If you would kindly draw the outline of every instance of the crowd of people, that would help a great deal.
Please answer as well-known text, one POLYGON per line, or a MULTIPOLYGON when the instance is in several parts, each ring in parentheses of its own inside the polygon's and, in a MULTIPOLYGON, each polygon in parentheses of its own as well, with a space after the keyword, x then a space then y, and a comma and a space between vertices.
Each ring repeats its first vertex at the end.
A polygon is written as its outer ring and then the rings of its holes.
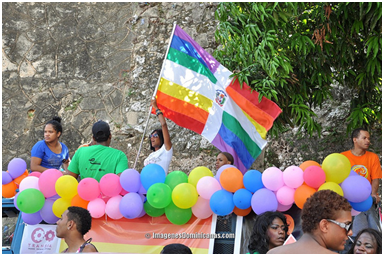
MULTIPOLYGON (((294 254, 298 253, 321 254, 335 253, 343 251, 348 241, 352 241, 352 245, 347 252, 351 254, 367 253, 372 254, 381 254, 381 227, 375 212, 375 203, 367 212, 362 212, 355 217, 351 215, 351 206, 345 198, 330 190, 322 190, 313 194, 305 203, 301 213, 302 229, 303 235, 296 242, 284 245, 289 235, 287 220, 284 214, 277 212, 266 212, 256 217, 248 246, 249 253, 254 254, 294 254)), ((60 169, 66 174, 81 179, 91 177, 99 181, 106 173, 114 173, 119 175, 128 168, 128 161, 124 152, 110 147, 112 136, 110 128, 108 123, 100 120, 93 124, 92 131, 92 141, 80 146, 71 159, 66 145, 60 141, 63 130, 60 117, 55 117, 44 125, 44 139, 36 143, 31 150, 31 160, 30 165, 31 171, 42 172, 48 169, 60 169)), ((357 129, 352 132, 352 149, 341 153, 349 159, 353 171, 368 179, 372 186, 371 196, 376 204, 381 200, 378 191, 382 174, 380 162, 377 155, 368 151, 370 143, 370 133, 364 129, 357 129)), ((88 252, 97 252, 96 247, 91 243, 91 239, 85 241, 84 236, 90 229, 92 219, 88 210, 78 207, 69 207, 57 223, 57 236, 65 241, 68 246, 63 252, 69 253, 88 252)), ((153 152, 144 160, 144 166, 153 163, 160 164, 167 176, 173 153, 173 148, 167 124, 162 112, 158 107, 154 98, 150 102, 162 127, 151 132, 149 136, 150 148, 153 152)), ((222 165, 234 165, 233 156, 225 151, 217 154, 215 167, 217 171, 222 165)), ((171 244, 164 247, 161 253, 192 253, 189 247, 181 244, 171 244)))

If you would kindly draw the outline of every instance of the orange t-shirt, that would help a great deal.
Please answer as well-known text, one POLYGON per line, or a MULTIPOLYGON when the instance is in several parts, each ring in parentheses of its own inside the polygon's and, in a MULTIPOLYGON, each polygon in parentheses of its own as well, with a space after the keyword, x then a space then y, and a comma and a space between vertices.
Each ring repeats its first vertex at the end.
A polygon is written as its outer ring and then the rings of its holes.
POLYGON ((351 169, 360 175, 368 179, 371 184, 372 180, 382 178, 382 172, 380 163, 379 158, 375 153, 367 151, 364 155, 360 156, 356 156, 352 154, 351 150, 343 152, 341 154, 345 155, 349 160, 351 164, 351 169))

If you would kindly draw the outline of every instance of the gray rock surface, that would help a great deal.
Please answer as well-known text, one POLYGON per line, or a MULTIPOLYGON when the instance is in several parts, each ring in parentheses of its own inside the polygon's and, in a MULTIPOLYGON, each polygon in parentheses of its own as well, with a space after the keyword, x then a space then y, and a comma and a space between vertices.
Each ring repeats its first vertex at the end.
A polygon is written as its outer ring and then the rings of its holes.
MULTIPOLYGON (((55 115, 61 115, 64 132, 61 140, 69 147, 71 157, 79 145, 91 140, 91 125, 99 119, 107 120, 111 125, 113 137, 111 146, 119 149, 126 153, 131 168, 134 163, 145 128, 151 97, 154 91, 168 44, 174 21, 211 54, 217 46, 214 37, 217 22, 214 18, 216 3, 199 2, 153 3, 86 3, 82 2, 62 3, 29 3, 3 2, 2 7, 2 164, 4 172, 10 160, 16 157, 20 157, 26 160, 29 168, 31 147, 39 140, 43 139, 43 125, 55 115)), ((278 138, 269 138, 270 142, 252 168, 262 170, 273 165, 283 169, 291 165, 299 165, 304 161, 310 159, 321 162, 328 154, 345 150, 349 147, 348 140, 344 135, 345 129, 343 115, 348 109, 348 102, 345 95, 336 95, 340 101, 327 103, 327 108, 319 111, 319 119, 327 129, 320 138, 298 137, 296 129, 289 131, 278 138)), ((206 166, 213 171, 216 156, 219 151, 199 135, 178 126, 168 120, 175 152, 169 170, 181 170, 187 173, 197 166, 206 166)), ((140 171, 143 166, 143 161, 150 152, 148 143, 148 134, 160 125, 155 116, 151 116, 145 135, 136 169, 140 171)), ((381 157, 381 145, 374 144, 376 151, 381 157)))

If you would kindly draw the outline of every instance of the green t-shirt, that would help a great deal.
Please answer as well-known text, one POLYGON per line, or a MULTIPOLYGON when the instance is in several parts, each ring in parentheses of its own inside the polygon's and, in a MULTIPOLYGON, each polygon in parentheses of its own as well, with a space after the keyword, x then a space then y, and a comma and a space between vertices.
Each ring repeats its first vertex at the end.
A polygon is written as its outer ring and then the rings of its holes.
POLYGON ((80 174, 81 178, 83 179, 88 177, 96 179, 99 183, 100 180, 105 174, 112 173, 118 174, 123 172, 124 170, 128 169, 128 161, 126 155, 120 150, 101 145, 94 145, 92 146, 79 148, 74 155, 69 165, 68 170, 76 174, 80 174))

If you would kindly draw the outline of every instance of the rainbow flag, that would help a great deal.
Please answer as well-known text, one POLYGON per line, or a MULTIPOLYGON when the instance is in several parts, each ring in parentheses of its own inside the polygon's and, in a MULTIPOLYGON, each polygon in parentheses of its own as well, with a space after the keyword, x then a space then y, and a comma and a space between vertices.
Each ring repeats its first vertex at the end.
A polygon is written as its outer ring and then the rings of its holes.
POLYGON ((244 83, 241 87, 237 80, 230 78, 231 72, 223 66, 209 54, 178 26, 176 25, 166 60, 163 65, 160 82, 156 96, 158 106, 163 112, 165 117, 173 121, 178 125, 202 135, 221 151, 229 152, 233 155, 236 165, 244 174, 252 164, 266 145, 266 133, 272 126, 274 121, 281 112, 280 108, 273 102, 263 97, 260 103, 258 99, 258 93, 244 83))

